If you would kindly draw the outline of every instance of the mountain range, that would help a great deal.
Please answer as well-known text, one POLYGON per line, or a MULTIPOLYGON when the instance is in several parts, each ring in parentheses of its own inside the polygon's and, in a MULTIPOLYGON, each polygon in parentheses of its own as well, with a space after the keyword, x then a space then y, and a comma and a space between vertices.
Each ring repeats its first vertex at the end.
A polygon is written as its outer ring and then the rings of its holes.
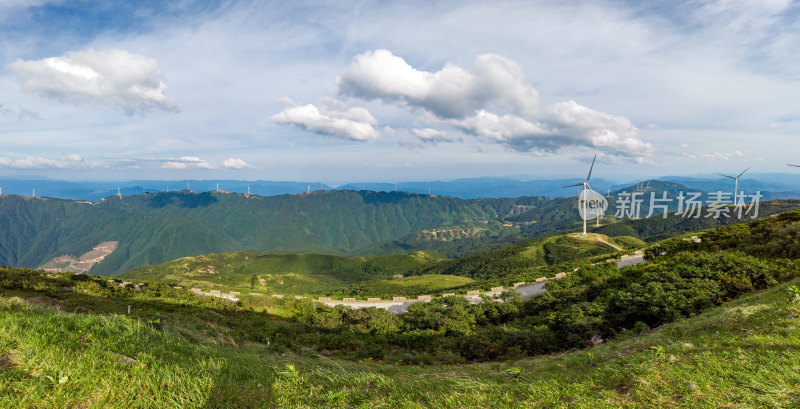
MULTIPOLYGON (((492 177, 464 178, 447 181, 418 181, 391 183, 363 182, 332 185, 317 182, 220 180, 152 180, 108 181, 62 181, 32 176, 24 178, 0 178, 0 187, 3 193, 30 196, 35 190, 36 195, 63 199, 96 201, 119 192, 125 196, 148 193, 190 190, 199 192, 212 191, 219 189, 230 192, 255 194, 261 196, 270 196, 286 194, 295 194, 319 190, 364 190, 386 192, 400 191, 411 193, 458 197, 462 199, 519 197, 526 196, 555 197, 568 197, 574 195, 576 191, 562 187, 582 182, 582 178, 528 179, 492 177)), ((739 181, 743 190, 748 192, 761 191, 767 198, 800 198, 800 175, 779 173, 747 174, 739 181)), ((666 176, 653 179, 683 185, 690 189, 702 191, 732 191, 732 180, 718 175, 701 175, 696 177, 676 176, 666 176)), ((595 177, 591 182, 593 189, 603 194, 640 183, 645 179, 617 181, 595 177)))

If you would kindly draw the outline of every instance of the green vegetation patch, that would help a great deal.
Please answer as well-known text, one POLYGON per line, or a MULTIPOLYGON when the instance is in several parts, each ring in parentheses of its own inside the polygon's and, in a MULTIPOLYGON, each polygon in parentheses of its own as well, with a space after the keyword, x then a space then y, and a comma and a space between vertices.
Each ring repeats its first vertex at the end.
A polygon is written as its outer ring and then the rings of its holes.
POLYGON ((250 291, 272 294, 304 294, 317 293, 354 283, 387 277, 442 260, 441 256, 426 252, 414 252, 409 254, 374 257, 347 257, 313 254, 275 254, 259 252, 231 252, 182 258, 165 263, 133 270, 116 277, 120 279, 169 282, 180 286, 212 289, 250 291))
POLYGON ((412 276, 399 278, 367 281, 330 291, 330 295, 335 298, 350 297, 364 298, 375 297, 390 299, 395 296, 414 296, 424 294, 434 294, 451 291, 459 291, 465 286, 474 282, 471 278, 460 276, 431 274, 431 275, 412 276))

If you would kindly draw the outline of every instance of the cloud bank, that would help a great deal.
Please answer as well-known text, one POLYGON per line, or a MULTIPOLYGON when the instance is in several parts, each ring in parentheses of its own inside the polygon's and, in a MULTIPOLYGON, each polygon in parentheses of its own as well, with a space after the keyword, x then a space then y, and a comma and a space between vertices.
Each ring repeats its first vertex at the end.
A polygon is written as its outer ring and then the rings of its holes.
POLYGON ((0 157, 0 169, 57 169, 80 168, 88 168, 95 167, 96 163, 85 161, 80 155, 74 154, 68 154, 56 159, 52 159, 38 156, 30 156, 16 160, 5 157, 0 157))
POLYGON ((142 114, 155 109, 170 111, 177 111, 177 105, 165 95, 166 87, 156 60, 118 49, 108 49, 99 51, 91 50, 73 51, 58 57, 52 57, 39 60, 25 60, 19 59, 6 66, 9 70, 16 74, 17 80, 24 91, 65 102, 74 103, 92 103, 109 106, 120 109, 128 115, 142 114))
MULTIPOLYGON (((453 129, 487 142, 497 143, 519 152, 539 151, 552 152, 569 147, 584 147, 614 155, 633 157, 648 156, 652 151, 651 145, 642 141, 637 128, 626 118, 597 111, 570 100, 550 105, 544 105, 520 64, 499 54, 484 54, 476 57, 473 65, 467 69, 449 62, 436 72, 416 69, 402 58, 383 48, 355 56, 350 64, 336 80, 340 98, 376 101, 403 108, 415 115, 414 122, 425 123, 427 127, 411 129, 411 133, 421 142, 453 142, 453 138, 444 128, 453 129)), ((358 141, 371 140, 380 137, 374 127, 378 122, 365 108, 340 108, 328 103, 329 108, 323 110, 314 105, 288 107, 271 118, 275 123, 295 125, 309 132, 358 141)), ((343 100, 327 99, 341 105, 343 100)))

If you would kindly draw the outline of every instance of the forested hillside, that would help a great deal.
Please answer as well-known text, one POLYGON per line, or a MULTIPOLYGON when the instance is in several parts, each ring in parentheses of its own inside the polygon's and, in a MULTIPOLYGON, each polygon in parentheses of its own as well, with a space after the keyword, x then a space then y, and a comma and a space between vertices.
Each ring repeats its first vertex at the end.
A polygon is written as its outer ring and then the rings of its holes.
MULTIPOLYGON (((202 193, 182 191, 120 197, 112 196, 96 203, 11 195, 0 195, 0 265, 36 268, 55 257, 67 255, 77 256, 106 241, 119 241, 118 248, 92 268, 91 273, 110 275, 183 257, 212 253, 247 250, 353 255, 384 255, 426 250, 440 253, 449 258, 457 258, 580 227, 575 198, 462 199, 398 192, 336 191, 266 197, 217 191, 202 193)), ((608 215, 596 232, 610 236, 631 236, 647 240, 661 239, 676 234, 734 223, 737 219, 686 219, 673 215, 666 219, 628 220, 615 223, 614 217, 608 215)), ((761 217, 800 206, 800 201, 789 200, 761 203, 761 217)), ((680 189, 678 185, 665 185, 658 188, 680 189)), ((611 200, 608 213, 613 214, 615 203, 611 200)))
POLYGON ((373 244, 402 237, 424 229, 498 218, 508 215, 516 205, 528 206, 553 199, 526 198, 469 200, 394 192, 388 193, 340 191, 266 197, 220 192, 195 193, 184 191, 121 197, 113 196, 95 203, 3 195, 0 199, 0 264, 36 268, 55 256, 83 254, 103 241, 119 241, 119 248, 91 269, 91 273, 109 275, 186 256, 237 250, 283 251, 311 251, 319 253, 345 254, 373 244))

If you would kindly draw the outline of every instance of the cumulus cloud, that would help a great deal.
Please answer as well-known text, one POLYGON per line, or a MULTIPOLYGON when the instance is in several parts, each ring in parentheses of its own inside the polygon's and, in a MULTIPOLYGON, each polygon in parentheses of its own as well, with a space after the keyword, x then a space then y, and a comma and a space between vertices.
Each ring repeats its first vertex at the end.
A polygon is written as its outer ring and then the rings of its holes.
MULTIPOLYGON (((537 91, 533 88, 520 65, 514 61, 496 54, 479 55, 471 68, 467 69, 449 63, 435 73, 416 69, 401 58, 386 50, 377 50, 356 56, 349 67, 337 79, 340 94, 368 100, 379 100, 399 105, 421 113, 420 118, 432 118, 435 125, 451 126, 484 139, 503 144, 517 151, 555 151, 568 146, 587 147, 617 155, 638 156, 650 154, 651 146, 640 139, 638 130, 627 118, 600 112, 571 101, 561 102, 548 106, 542 105, 537 91)), ((434 138, 435 128, 423 132, 415 129, 411 132, 421 140, 434 138)))
POLYGON ((58 57, 52 57, 39 60, 16 60, 6 67, 16 74, 19 83, 24 91, 70 103, 95 103, 122 109, 127 115, 141 114, 154 109, 176 111, 177 107, 173 101, 165 95, 166 86, 156 60, 144 56, 117 49, 110 49, 97 51, 89 49, 84 51, 72 51, 58 57))
POLYGON ((337 79, 340 93, 367 99, 379 99, 402 102, 411 106, 419 106, 441 117, 456 118, 467 116, 491 103, 499 104, 518 115, 534 115, 539 109, 538 93, 530 84, 522 68, 518 63, 497 54, 487 54, 478 56, 472 69, 468 70, 449 63, 437 72, 428 72, 415 69, 402 58, 394 55, 389 50, 377 50, 356 56, 351 64, 337 79))
POLYGON ((222 166, 225 168, 232 169, 244 169, 250 166, 243 160, 238 158, 230 158, 228 159, 227 159, 222 162, 222 166))
POLYGON ((374 127, 377 123, 376 119, 364 108, 356 107, 347 107, 341 101, 331 98, 324 98, 316 105, 310 104, 298 106, 289 106, 279 113, 274 115, 270 119, 275 123, 295 126, 306 131, 331 137, 357 141, 366 141, 373 140, 379 137, 379 133, 374 127))

